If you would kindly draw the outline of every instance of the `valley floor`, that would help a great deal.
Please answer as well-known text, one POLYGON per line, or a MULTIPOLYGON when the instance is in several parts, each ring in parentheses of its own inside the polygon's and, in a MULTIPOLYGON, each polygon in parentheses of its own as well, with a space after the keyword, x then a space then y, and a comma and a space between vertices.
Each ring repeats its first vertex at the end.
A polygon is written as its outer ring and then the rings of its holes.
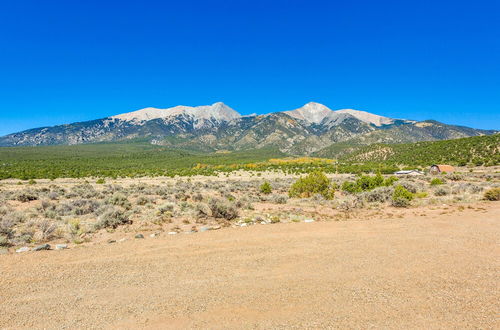
POLYGON ((140 240, 132 239, 113 244, 81 245, 68 250, 6 255, 0 256, 0 328, 131 328, 163 329, 168 328, 386 328, 480 328, 487 329, 500 328, 500 279, 500 203, 490 202, 477 209, 466 209, 462 212, 377 220, 277 224, 209 231, 192 235, 168 235, 140 240))

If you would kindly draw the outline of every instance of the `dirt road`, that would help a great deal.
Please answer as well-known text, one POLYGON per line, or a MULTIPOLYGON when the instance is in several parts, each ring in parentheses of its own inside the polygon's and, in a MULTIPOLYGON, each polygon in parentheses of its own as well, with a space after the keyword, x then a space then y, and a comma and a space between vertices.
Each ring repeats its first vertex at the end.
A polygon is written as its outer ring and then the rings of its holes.
POLYGON ((466 210, 460 214, 388 220, 276 224, 220 230, 189 235, 168 235, 140 240, 132 239, 120 243, 86 246, 60 251, 46 251, 0 256, 0 328, 14 328, 270 328, 499 328, 500 298, 499 288, 500 268, 500 203, 490 203, 484 211, 466 210))

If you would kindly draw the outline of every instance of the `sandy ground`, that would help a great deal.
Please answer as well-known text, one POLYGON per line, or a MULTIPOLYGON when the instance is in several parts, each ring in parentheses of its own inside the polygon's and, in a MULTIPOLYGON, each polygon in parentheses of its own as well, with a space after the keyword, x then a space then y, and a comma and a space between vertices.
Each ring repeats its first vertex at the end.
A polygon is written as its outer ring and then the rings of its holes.
POLYGON ((80 246, 68 250, 34 252, 0 256, 0 328, 149 328, 153 329, 176 328, 398 328, 469 328, 498 329, 500 308, 500 202, 491 202, 480 212, 468 209, 460 213, 379 220, 276 224, 227 229, 187 235, 168 235, 140 240, 130 239, 121 243, 80 246))

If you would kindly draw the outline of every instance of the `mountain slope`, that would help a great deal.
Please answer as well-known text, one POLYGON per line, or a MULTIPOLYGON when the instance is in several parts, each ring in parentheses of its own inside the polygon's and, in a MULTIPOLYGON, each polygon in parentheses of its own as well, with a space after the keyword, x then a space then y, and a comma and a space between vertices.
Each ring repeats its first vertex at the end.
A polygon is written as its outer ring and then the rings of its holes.
POLYGON ((346 144, 331 146, 313 154, 319 157, 334 157, 339 159, 344 162, 353 162, 357 163, 374 162, 380 162, 411 165, 426 165, 444 163, 463 166, 468 164, 481 165, 496 165, 500 164, 500 133, 488 136, 479 136, 449 140, 419 142, 415 143, 397 144, 374 144, 366 146, 346 144))
POLYGON ((0 137, 0 146, 28 146, 65 144, 70 145, 101 142, 125 141, 138 138, 147 140, 152 144, 177 148, 205 151, 258 149, 268 147, 277 147, 283 152, 295 155, 311 154, 339 143, 357 144, 390 143, 399 143, 448 139, 491 134, 496 132, 443 124, 435 121, 418 122, 409 120, 388 118, 362 111, 347 109, 334 111, 321 104, 311 102, 298 109, 261 115, 242 116, 237 112, 223 103, 219 102, 211 105, 194 107, 180 106, 165 109, 148 108, 91 121, 33 129, 0 137))
POLYGON ((336 113, 340 113, 349 114, 362 121, 376 126, 389 125, 393 124, 395 121, 395 119, 390 118, 377 115, 362 111, 350 109, 340 109, 342 110, 337 110, 336 113))

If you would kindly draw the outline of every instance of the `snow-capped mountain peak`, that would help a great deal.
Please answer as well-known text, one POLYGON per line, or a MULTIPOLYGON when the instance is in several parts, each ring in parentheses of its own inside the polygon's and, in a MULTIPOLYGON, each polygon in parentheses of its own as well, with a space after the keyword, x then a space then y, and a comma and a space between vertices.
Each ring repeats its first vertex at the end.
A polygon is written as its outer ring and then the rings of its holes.
POLYGON ((373 114, 368 112, 350 109, 343 109, 339 110, 334 111, 339 114, 341 113, 348 114, 364 122, 375 125, 376 126, 388 125, 394 123, 394 119, 386 117, 373 114))
POLYGON ((228 106, 221 102, 218 102, 211 105, 199 106, 193 107, 181 105, 165 109, 162 109, 150 107, 131 112, 113 116, 110 118, 126 121, 140 122, 158 119, 164 119, 180 115, 186 115, 192 117, 196 120, 214 120, 220 122, 233 120, 241 117, 240 114, 228 106))
POLYGON ((318 124, 322 122, 324 118, 333 114, 333 111, 324 105, 317 103, 313 102, 309 102, 302 107, 297 109, 282 112, 290 116, 307 122, 312 123, 318 124))

